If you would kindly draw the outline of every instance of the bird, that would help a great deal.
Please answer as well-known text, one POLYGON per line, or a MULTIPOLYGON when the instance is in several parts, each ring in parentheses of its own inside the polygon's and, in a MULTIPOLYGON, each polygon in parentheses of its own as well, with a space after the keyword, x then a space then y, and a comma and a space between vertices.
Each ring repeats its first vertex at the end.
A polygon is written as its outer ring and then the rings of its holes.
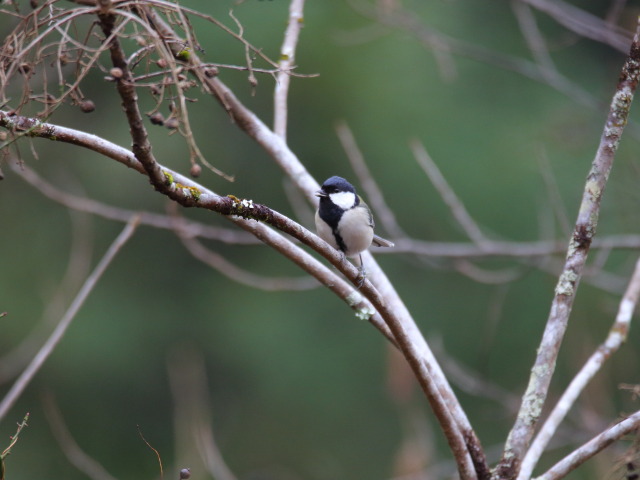
POLYGON ((319 237, 341 252, 347 257, 359 258, 360 287, 364 282, 366 275, 361 253, 369 248, 372 244, 381 247, 393 247, 394 243, 373 233, 375 224, 370 209, 362 198, 358 195, 354 186, 342 177, 332 176, 323 183, 320 190, 315 193, 319 198, 319 205, 315 217, 316 230, 319 237))

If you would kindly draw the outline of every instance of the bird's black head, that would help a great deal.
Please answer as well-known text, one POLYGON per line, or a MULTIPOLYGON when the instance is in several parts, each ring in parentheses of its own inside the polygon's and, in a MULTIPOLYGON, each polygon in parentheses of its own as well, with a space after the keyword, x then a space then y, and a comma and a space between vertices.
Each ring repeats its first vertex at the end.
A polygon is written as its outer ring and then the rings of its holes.
POLYGON ((341 177, 337 176, 332 176, 324 182, 322 186, 320 191, 318 192, 318 196, 327 196, 333 193, 346 192, 351 192, 355 194, 356 192, 355 188, 348 181, 341 177))

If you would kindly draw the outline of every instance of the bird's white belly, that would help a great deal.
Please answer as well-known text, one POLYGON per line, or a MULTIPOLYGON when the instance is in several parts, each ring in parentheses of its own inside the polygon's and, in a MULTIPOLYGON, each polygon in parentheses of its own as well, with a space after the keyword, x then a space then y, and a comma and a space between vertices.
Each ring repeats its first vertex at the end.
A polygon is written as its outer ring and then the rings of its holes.
POLYGON ((367 225, 357 231, 348 229, 342 229, 340 233, 343 240, 348 249, 344 254, 348 256, 356 256, 363 251, 368 249, 372 243, 373 235, 373 228, 367 225))

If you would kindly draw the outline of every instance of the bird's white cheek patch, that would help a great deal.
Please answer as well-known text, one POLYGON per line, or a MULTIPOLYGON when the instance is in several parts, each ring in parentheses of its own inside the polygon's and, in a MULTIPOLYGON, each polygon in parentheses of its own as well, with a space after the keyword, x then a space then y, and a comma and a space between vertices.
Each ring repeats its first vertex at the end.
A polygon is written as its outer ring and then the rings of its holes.
POLYGON ((345 210, 352 208, 354 206, 356 198, 354 193, 350 192, 339 192, 337 193, 330 194, 330 198, 333 203, 339 207, 345 210))

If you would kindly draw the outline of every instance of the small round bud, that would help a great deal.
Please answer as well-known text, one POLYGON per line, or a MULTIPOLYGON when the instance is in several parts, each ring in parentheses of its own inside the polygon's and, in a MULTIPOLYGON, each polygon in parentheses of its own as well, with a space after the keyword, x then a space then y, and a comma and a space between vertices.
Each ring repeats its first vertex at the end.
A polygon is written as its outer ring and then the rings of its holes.
POLYGON ((90 100, 82 100, 79 104, 80 108, 83 113, 90 113, 94 111, 96 107, 95 106, 94 102, 90 100))
POLYGON ((199 177, 200 176, 202 171, 202 167, 199 164, 195 163, 191 166, 190 173, 190 175, 195 178, 199 177))
POLYGON ((118 79, 122 78, 123 74, 123 70, 117 67, 113 67, 115 68, 111 68, 109 72, 112 77, 116 79, 118 79))
POLYGON ((164 119, 163 115, 159 112, 152 113, 154 114, 149 115, 150 122, 155 125, 163 125, 165 120, 164 119))
POLYGON ((190 468, 185 468, 180 470, 180 474, 179 476, 180 480, 188 480, 191 476, 191 472, 190 468))
POLYGON ((164 122, 164 126, 169 129, 172 130, 178 129, 179 125, 179 123, 178 119, 174 117, 171 117, 164 122))
POLYGON ((167 59, 161 58, 159 59, 158 59, 156 63, 158 67, 163 69, 167 67, 168 64, 166 60, 167 59))

